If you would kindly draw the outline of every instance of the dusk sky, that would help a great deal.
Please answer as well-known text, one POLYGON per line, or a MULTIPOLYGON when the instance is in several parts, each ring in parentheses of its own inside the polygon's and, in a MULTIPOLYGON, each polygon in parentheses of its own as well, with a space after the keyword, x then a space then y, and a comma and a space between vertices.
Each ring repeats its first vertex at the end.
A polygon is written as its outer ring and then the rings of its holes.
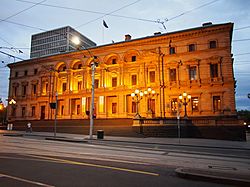
POLYGON ((171 32, 200 26, 206 22, 211 22, 215 24, 233 22, 234 26, 232 47, 234 60, 234 71, 237 82, 236 95, 236 106, 238 110, 242 109, 246 109, 250 110, 250 99, 247 98, 247 94, 250 93, 250 22, 250 0, 149 0, 102 0, 104 1, 94 0, 90 1, 84 0, 1 0, 0 25, 0 51, 18 57, 17 59, 0 52, 0 98, 6 101, 8 94, 8 86, 9 70, 7 64, 20 61, 18 58, 25 59, 29 59, 30 55, 31 35, 65 26, 71 26, 92 40, 99 45, 110 43, 113 41, 118 42, 124 40, 124 34, 130 34, 133 39, 152 35, 159 31, 163 33, 171 32), (109 28, 104 28, 102 24, 104 19, 109 28))

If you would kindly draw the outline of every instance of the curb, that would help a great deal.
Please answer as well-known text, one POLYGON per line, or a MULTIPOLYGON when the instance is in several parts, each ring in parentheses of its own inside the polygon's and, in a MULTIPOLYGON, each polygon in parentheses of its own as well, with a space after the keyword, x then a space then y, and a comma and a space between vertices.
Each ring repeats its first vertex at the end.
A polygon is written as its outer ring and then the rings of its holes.
POLYGON ((50 137, 46 137, 45 140, 61 141, 66 142, 81 143, 88 143, 88 141, 86 140, 80 140, 67 138, 59 137, 53 137, 55 138, 50 137))
POLYGON ((15 133, 11 133, 7 134, 3 134, 3 136, 17 137, 23 137, 24 135, 23 134, 15 133))
POLYGON ((239 186, 250 186, 250 181, 249 179, 250 175, 246 176, 247 175, 238 175, 234 173, 228 173, 216 171, 211 171, 203 169, 187 168, 177 168, 175 171, 175 172, 179 177, 191 179, 198 180, 210 181, 218 183, 231 184, 239 186), (235 178, 235 176, 237 176, 240 178, 235 178))
MULTIPOLYGON (((118 142, 135 143, 145 144, 149 145, 153 145, 155 144, 159 145, 174 146, 178 146, 182 147, 186 146, 193 147, 208 148, 223 149, 227 149, 244 150, 250 150, 249 148, 244 148, 232 147, 214 146, 198 145, 186 144, 170 143, 165 143, 149 142, 134 141, 122 140, 116 140, 100 139, 95 139, 98 140, 105 141, 118 142)), ((95 140, 94 138, 93 140, 95 140)))

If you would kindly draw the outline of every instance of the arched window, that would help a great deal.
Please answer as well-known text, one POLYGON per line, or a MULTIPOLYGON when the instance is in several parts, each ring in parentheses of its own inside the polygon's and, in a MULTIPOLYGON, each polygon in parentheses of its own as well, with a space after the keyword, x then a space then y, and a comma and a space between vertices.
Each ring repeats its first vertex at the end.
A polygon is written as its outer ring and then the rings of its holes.
POLYGON ((66 66, 67 65, 63 64, 59 66, 58 71, 59 72, 65 72, 66 70, 66 66))

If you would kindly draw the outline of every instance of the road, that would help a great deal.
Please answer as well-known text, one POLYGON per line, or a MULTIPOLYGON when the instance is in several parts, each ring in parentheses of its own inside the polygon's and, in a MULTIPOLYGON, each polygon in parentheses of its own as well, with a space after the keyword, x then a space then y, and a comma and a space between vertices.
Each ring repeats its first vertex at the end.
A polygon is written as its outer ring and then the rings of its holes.
POLYGON ((106 142, 101 144, 97 142, 83 143, 77 143, 50 141, 42 138, 26 137, 10 137, 0 135, 0 186, 91 186, 157 186, 200 186, 204 187, 213 186, 229 186, 224 184, 219 184, 206 181, 189 180, 180 178, 175 174, 174 170, 178 167, 184 166, 189 167, 193 166, 202 167, 209 165, 215 167, 228 166, 228 169, 236 167, 243 167, 246 163, 250 165, 249 161, 245 157, 248 152, 234 150, 232 158, 225 150, 211 149, 205 149, 202 153, 198 154, 202 147, 192 147, 192 150, 184 149, 179 146, 165 146, 161 145, 157 146, 137 144, 111 143, 106 142))

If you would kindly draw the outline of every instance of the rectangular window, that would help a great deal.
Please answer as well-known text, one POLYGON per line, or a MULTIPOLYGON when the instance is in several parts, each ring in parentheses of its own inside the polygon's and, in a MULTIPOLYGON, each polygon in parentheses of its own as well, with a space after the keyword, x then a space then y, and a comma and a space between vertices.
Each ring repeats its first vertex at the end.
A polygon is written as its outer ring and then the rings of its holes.
POLYGON ((221 109, 221 101, 220 96, 213 96, 213 110, 216 111, 220 111, 221 109))
POLYGON ((16 97, 17 95, 17 87, 15 86, 13 86, 13 97, 16 97))
POLYGON ((99 79, 95 79, 94 82, 94 87, 97 88, 99 87, 99 79))
POLYGON ((24 97, 26 95, 27 87, 28 86, 24 85, 22 87, 22 96, 24 97))
POLYGON ((63 83, 62 86, 62 92, 65 92, 67 87, 67 83, 63 83))
POLYGON ((150 112, 150 109, 152 113, 155 113, 155 99, 148 99, 148 109, 150 112))
POLYGON ((38 69, 34 69, 34 75, 36 75, 38 71, 38 69))
POLYGON ((217 42, 215 41, 210 41, 209 44, 209 48, 212 49, 217 47, 217 42))
POLYGON ((78 81, 78 91, 82 90, 82 81, 78 81))
POLYGON ((136 61, 136 56, 132 56, 131 59, 132 62, 136 61))
POLYGON ((137 75, 132 75, 131 80, 132 78, 131 82, 132 80, 132 85, 137 85, 137 75))
POLYGON ((116 59, 112 59, 112 64, 117 64, 116 59))
POLYGON ((178 106, 178 103, 177 98, 173 98, 171 101, 171 111, 173 112, 177 112, 178 107, 177 109, 178 106))
POLYGON ((196 50, 195 45, 196 44, 189 44, 188 49, 189 52, 195 51, 196 50))
POLYGON ((28 71, 26 69, 24 72, 24 76, 27 76, 28 75, 28 71))
POLYGON ((175 54, 176 53, 175 48, 176 47, 171 47, 170 46, 169 51, 170 56, 171 54, 175 54))
POLYGON ((35 84, 31 86, 34 88, 32 89, 33 93, 34 96, 37 92, 37 85, 35 84))
POLYGON ((112 87, 116 87, 117 85, 117 77, 112 77, 112 87))
POLYGON ((192 111, 195 112, 199 111, 199 101, 198 97, 192 97, 191 99, 192 111))
POLYGON ((136 113, 136 102, 132 102, 132 113, 136 113))
POLYGON ((170 69, 170 78, 169 76, 170 81, 176 81, 176 69, 170 69))
POLYGON ((217 78, 218 76, 218 64, 210 64, 210 68, 211 78, 217 78))
POLYGON ((149 73, 150 83, 154 83, 155 81, 155 71, 150 71, 149 73))
POLYGON ((81 114, 80 113, 80 105, 77 105, 77 115, 81 114))
POLYGON ((112 114, 118 113, 117 112, 117 103, 112 103, 112 114))
POLYGON ((18 72, 15 72, 15 77, 18 77, 18 72))
POLYGON ((26 111, 26 107, 22 107, 22 117, 25 117, 26 111))
POLYGON ((48 83, 46 81, 45 86, 45 93, 48 93, 48 83))
POLYGON ((65 114, 64 113, 64 105, 62 105, 61 108, 61 115, 65 114))
POLYGON ((31 112, 31 116, 34 117, 35 115, 35 106, 32 106, 31 110, 32 108, 31 112))
POLYGON ((197 79, 196 70, 196 66, 192 66, 194 67, 190 67, 189 70, 189 74, 190 80, 196 80, 197 79))

